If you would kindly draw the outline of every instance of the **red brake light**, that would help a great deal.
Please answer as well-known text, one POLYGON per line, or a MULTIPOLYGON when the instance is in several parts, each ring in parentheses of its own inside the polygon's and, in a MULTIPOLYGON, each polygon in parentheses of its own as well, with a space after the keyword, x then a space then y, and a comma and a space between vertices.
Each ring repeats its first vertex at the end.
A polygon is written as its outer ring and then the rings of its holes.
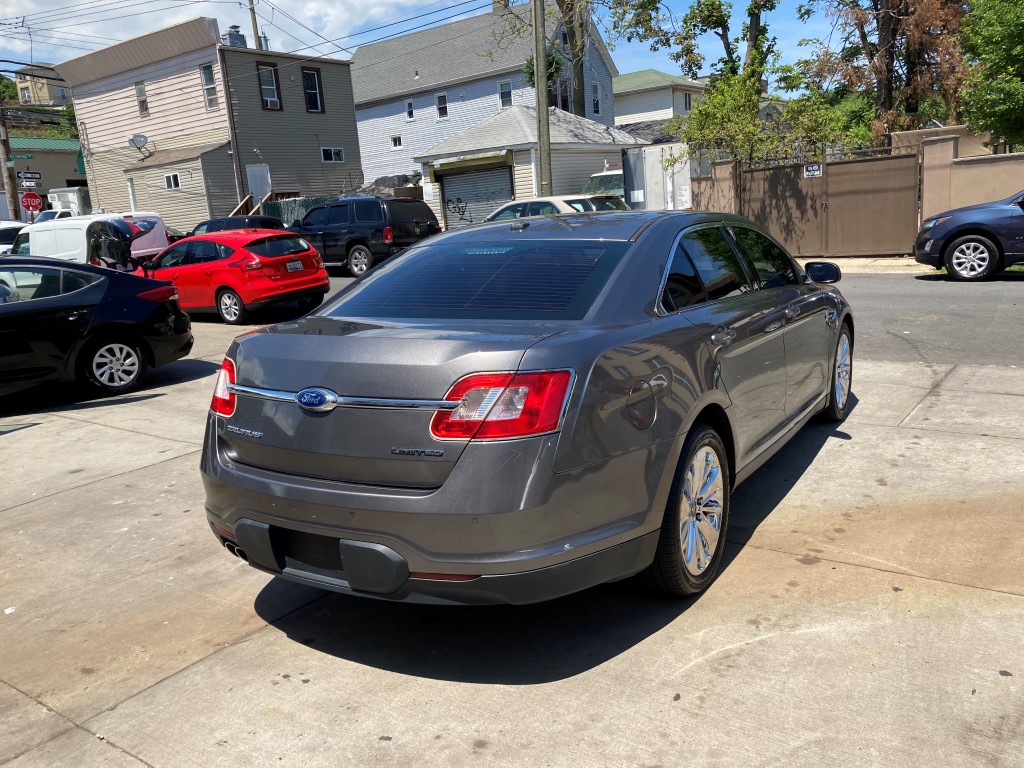
POLYGON ((244 258, 233 261, 227 266, 249 270, 254 270, 262 268, 262 262, 258 257, 250 255, 244 258))
POLYGON ((459 401, 459 406, 454 411, 437 411, 431 422, 430 432, 436 439, 500 439, 517 438, 554 431, 558 427, 567 393, 572 380, 572 372, 567 370, 522 373, 476 374, 459 379, 446 396, 444 400, 459 401))
POLYGON ((233 361, 229 358, 225 358, 218 374, 212 399, 210 409, 214 414, 229 417, 234 414, 236 403, 236 395, 228 390, 228 385, 236 382, 236 370, 233 361))
POLYGON ((394 233, 392 225, 388 225, 383 228, 383 240, 385 244, 392 244, 394 239, 394 233))
POLYGON ((159 303, 178 299, 178 294, 177 289, 173 286, 164 286, 145 291, 137 295, 137 298, 147 301, 159 303))

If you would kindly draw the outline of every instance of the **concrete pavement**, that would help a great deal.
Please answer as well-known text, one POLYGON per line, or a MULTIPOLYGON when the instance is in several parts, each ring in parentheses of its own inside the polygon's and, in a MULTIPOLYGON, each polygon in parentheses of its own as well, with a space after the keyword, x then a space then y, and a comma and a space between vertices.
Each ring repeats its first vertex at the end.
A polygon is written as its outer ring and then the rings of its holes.
POLYGON ((695 601, 664 601, 625 581, 535 607, 451 608, 395 605, 323 593, 261 575, 218 548, 206 525, 197 466, 203 425, 216 369, 234 329, 199 321, 195 359, 154 372, 151 387, 120 400, 33 401, 0 415, 0 446, 5 478, 0 510, 0 765, 24 766, 680 765, 1022 765, 1024 747, 1024 465, 1024 374, 1017 367, 855 361, 853 411, 839 427, 813 424, 734 494, 727 563, 712 589, 695 601))

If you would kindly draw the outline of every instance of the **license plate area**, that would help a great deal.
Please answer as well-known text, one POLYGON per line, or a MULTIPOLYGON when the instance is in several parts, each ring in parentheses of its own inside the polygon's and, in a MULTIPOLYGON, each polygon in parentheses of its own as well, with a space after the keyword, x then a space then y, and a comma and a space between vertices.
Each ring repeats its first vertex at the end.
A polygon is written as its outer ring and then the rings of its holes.
POLYGON ((271 537, 274 552, 279 563, 283 561, 284 568, 310 572, 339 579, 344 578, 344 574, 338 539, 279 527, 271 527, 271 537))
POLYGON ((301 261, 291 261, 286 264, 286 268, 288 272, 293 272, 302 271, 303 265, 301 261))

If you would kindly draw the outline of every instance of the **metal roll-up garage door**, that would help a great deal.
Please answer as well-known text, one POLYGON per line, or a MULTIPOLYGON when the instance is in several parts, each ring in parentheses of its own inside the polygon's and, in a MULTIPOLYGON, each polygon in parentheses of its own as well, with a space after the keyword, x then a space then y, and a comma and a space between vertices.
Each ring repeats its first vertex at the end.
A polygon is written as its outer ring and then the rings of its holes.
POLYGON ((442 195, 447 229, 452 230, 461 228, 483 221, 491 212, 513 199, 512 194, 511 175, 509 167, 446 175, 441 178, 442 195))

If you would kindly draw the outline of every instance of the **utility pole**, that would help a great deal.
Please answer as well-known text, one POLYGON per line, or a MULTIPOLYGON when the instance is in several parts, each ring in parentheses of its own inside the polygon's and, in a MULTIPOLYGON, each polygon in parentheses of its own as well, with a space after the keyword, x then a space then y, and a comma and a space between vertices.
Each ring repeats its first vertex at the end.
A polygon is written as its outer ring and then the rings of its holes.
POLYGON ((255 0, 248 0, 248 8, 251 19, 255 49, 262 50, 262 44, 258 29, 256 12, 254 4, 255 0))
POLYGON ((0 167, 2 171, 8 209, 7 213, 10 220, 20 220, 20 205, 13 166, 13 162, 6 124, 6 112, 0 107, 0 167))
POLYGON ((538 146, 540 179, 539 188, 540 197, 552 195, 548 81, 547 62, 547 43, 545 31, 544 10, 544 0, 532 0, 532 12, 534 32, 534 82, 536 94, 538 129, 538 146))

